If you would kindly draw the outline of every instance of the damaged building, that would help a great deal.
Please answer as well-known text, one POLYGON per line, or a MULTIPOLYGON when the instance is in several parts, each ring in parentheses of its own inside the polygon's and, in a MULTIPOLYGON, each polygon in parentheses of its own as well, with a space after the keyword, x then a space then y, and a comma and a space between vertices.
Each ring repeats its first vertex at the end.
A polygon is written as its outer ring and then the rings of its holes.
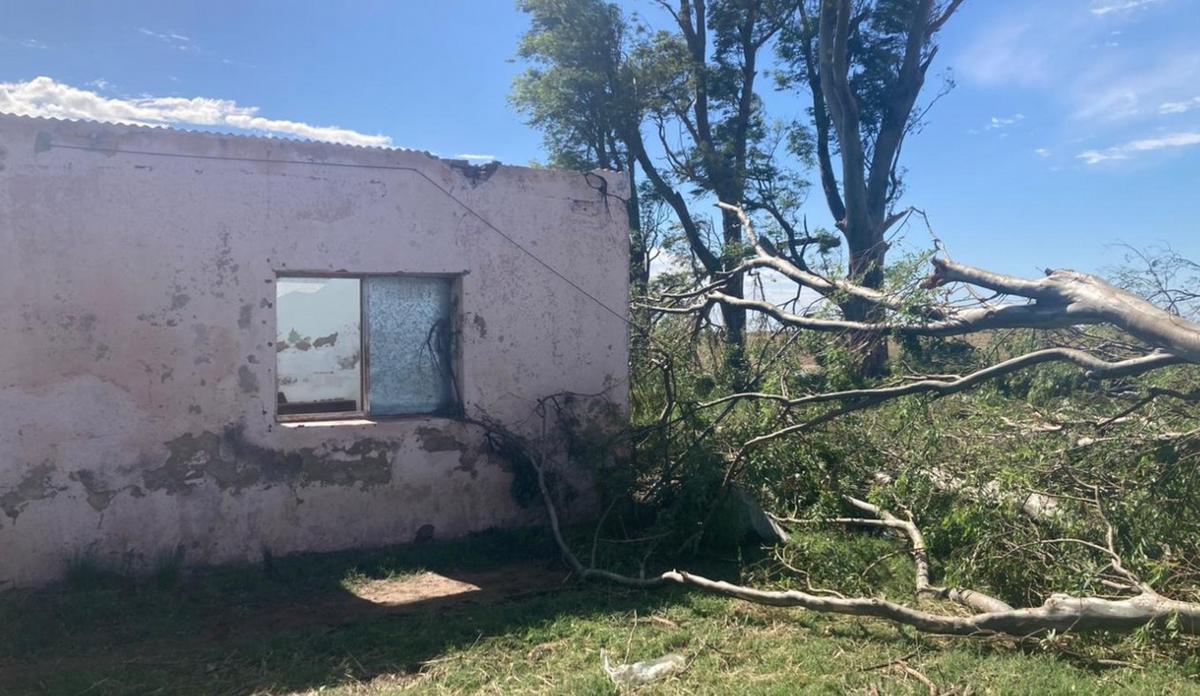
MULTIPOLYGON (((0 115, 0 589, 54 581, 78 557, 136 571, 150 569, 157 557, 182 554, 187 564, 250 563, 263 555, 389 545, 541 522, 540 508, 521 506, 512 495, 513 467, 490 448, 475 419, 485 417, 518 430, 528 428, 537 398, 559 392, 599 395, 619 413, 625 408, 628 386, 628 245, 625 178, 609 173, 575 173, 496 165, 477 167, 410 151, 0 115)), ((580 467, 564 474, 586 501, 588 473, 580 467)))

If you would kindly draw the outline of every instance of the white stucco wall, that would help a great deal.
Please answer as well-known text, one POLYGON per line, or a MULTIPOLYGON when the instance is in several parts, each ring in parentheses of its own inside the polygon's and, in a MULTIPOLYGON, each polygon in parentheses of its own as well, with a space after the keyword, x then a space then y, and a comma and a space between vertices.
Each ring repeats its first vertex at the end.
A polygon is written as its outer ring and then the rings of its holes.
POLYGON ((466 170, 421 153, 0 115, 0 588, 54 580, 75 555, 145 567, 182 545, 188 564, 256 561, 265 547, 275 554, 410 542, 428 524, 438 539, 493 527, 539 522, 540 510, 519 508, 511 499, 508 466, 489 453, 476 428, 454 419, 417 418, 305 428, 282 427, 275 418, 275 281, 278 272, 461 273, 459 382, 467 415, 483 413, 516 426, 526 422, 535 398, 560 391, 606 394, 622 409, 627 397, 627 324, 544 268, 449 197, 439 186, 622 316, 627 304, 628 241, 623 178, 502 166, 492 171, 466 170))

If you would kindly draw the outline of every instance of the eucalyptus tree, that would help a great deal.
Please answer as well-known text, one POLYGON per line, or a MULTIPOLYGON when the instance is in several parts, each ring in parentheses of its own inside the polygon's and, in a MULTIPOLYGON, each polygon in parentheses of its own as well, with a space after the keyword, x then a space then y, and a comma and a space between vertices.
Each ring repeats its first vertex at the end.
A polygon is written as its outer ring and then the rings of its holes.
MULTIPOLYGON (((522 0, 519 7, 531 16, 531 27, 522 41, 519 56, 533 65, 517 80, 512 101, 543 134, 555 164, 607 166, 642 170, 655 196, 669 206, 701 280, 723 279, 726 292, 741 297, 745 288, 741 275, 730 275, 746 251, 741 219, 724 210, 715 222, 709 217, 713 200, 741 202, 754 209, 762 191, 775 193, 791 179, 777 174, 769 137, 771 130, 757 91, 761 66, 771 58, 768 47, 791 18, 796 4, 791 0, 657 0, 655 4, 670 21, 660 28, 624 16, 616 5, 599 0, 522 0), (767 188, 753 182, 771 182, 767 188)), ((720 312, 729 350, 728 363, 740 371, 744 366, 745 310, 723 305, 720 312)))
MULTIPOLYGON (((657 196, 669 205, 705 279, 686 291, 663 293, 655 303, 655 311, 699 318, 719 307, 731 342, 738 349, 747 311, 767 316, 784 332, 821 332, 863 348, 863 371, 878 372, 885 365, 887 337, 995 336, 999 330, 1054 331, 1054 343, 1010 354, 991 352, 956 373, 914 374, 854 387, 817 380, 781 381, 698 401, 697 394, 677 398, 670 372, 664 379, 667 400, 654 428, 690 428, 700 412, 727 413, 735 403, 753 411, 752 430, 730 429, 738 441, 722 443, 718 501, 743 478, 754 455, 792 438, 806 438, 834 420, 890 402, 961 394, 1038 366, 1057 364, 1081 373, 1080 388, 1108 385, 1131 405, 1081 425, 1105 436, 1075 438, 1065 417, 1049 423, 1051 432, 1066 431, 1072 452, 1115 437, 1111 429, 1125 420, 1144 433, 1122 455, 1141 466, 1139 447, 1173 448, 1194 453, 1200 429, 1171 429, 1137 412, 1157 400, 1175 400, 1189 409, 1183 423, 1194 424, 1196 366, 1200 364, 1200 333, 1188 280, 1197 266, 1180 258, 1166 267, 1152 263, 1148 279, 1115 286, 1097 277, 1060 268, 1033 279, 1004 275, 937 256, 921 286, 887 287, 884 281, 888 234, 903 217, 901 147, 921 123, 920 95, 938 51, 935 37, 962 5, 962 0, 799 0, 790 3, 659 1, 672 28, 633 31, 613 6, 596 0, 539 0, 538 6, 606 8, 625 38, 611 58, 612 71, 601 83, 611 139, 581 139, 597 114, 564 95, 546 135, 599 157, 600 143, 616 142, 627 163, 637 163, 657 196), (797 198, 771 186, 791 186, 790 172, 773 159, 772 133, 755 82, 767 46, 776 46, 789 69, 782 82, 812 99, 808 122, 793 128, 793 151, 804 156, 810 144, 826 205, 848 249, 845 274, 811 269, 804 254, 810 241, 794 223, 797 198), (763 269, 831 301, 812 313, 745 296, 743 278, 763 269), (1188 390, 1130 378, 1181 369, 1188 390), (698 211, 715 197, 720 203, 719 235, 698 211), (754 233, 755 222, 768 221, 783 237, 754 233)), ((1037 547, 1068 545, 1096 556, 1078 593, 1049 592, 1038 604, 933 581, 937 563, 919 525, 937 522, 937 510, 911 509, 904 520, 862 494, 880 492, 882 470, 864 471, 841 483, 847 516, 774 520, 778 523, 856 525, 894 531, 910 544, 915 592, 935 601, 922 607, 884 598, 734 584, 679 570, 630 576, 597 567, 595 545, 586 565, 562 536, 547 471, 568 465, 555 447, 493 427, 533 470, 562 555, 580 577, 639 587, 683 585, 763 604, 879 618, 938 634, 1023 636, 1073 630, 1131 630, 1149 624, 1200 635, 1200 609, 1191 587, 1167 597, 1174 577, 1166 543, 1149 545, 1113 525, 1111 511, 1146 483, 1141 470, 1127 478, 1081 479, 1071 470, 1064 494, 1079 510, 1036 515, 1037 547), (1079 535, 1061 536, 1064 522, 1078 523, 1079 535)), ((904 471, 951 496, 972 494, 956 482, 943 486, 939 461, 929 470, 904 471)), ((554 69, 593 69, 583 36, 576 35, 577 63, 548 62, 554 69)), ((539 401, 543 438, 553 432, 555 396, 539 401)), ((977 491, 987 496, 1021 484, 994 479, 977 491)), ((692 447, 661 457, 673 469, 692 447)), ((1171 511, 1195 498, 1161 498, 1171 511)), ((697 435, 697 440, 715 433, 718 416, 697 435)), ((697 538, 718 518, 706 514, 697 538)), ((1049 565, 1071 563, 1046 553, 1049 565)), ((1195 568, 1194 546, 1183 564, 1195 568)), ((760 487, 784 485, 779 481, 760 480, 760 487)))
MULTIPOLYGON (((727 208, 742 220, 754 251, 742 269, 771 268, 799 286, 819 293, 841 292, 877 307, 879 320, 863 321, 792 313, 766 301, 731 297, 715 287, 696 290, 690 297, 670 296, 660 311, 685 315, 703 312, 716 301, 769 315, 785 327, 834 335, 967 336, 994 335, 997 330, 1064 331, 1068 344, 1037 348, 1009 356, 994 356, 957 374, 913 374, 876 386, 794 392, 790 389, 733 393, 702 402, 669 400, 659 420, 664 425, 689 422, 699 412, 739 404, 777 409, 775 418, 757 417, 766 426, 727 455, 723 489, 728 491, 746 469, 754 453, 790 438, 810 438, 835 419, 900 400, 924 396, 935 399, 963 393, 1041 365, 1057 364, 1078 369, 1092 389, 1110 381, 1130 404, 1097 420, 1080 419, 1079 427, 1106 434, 1104 438, 1068 436, 1073 449, 1088 447, 1099 439, 1117 439, 1110 428, 1124 420, 1137 435, 1123 455, 1135 461, 1146 450, 1192 454, 1168 464, 1177 468, 1194 462, 1200 435, 1194 411, 1200 392, 1130 379, 1171 368, 1192 367, 1176 381, 1195 386, 1200 358, 1200 324, 1179 310, 1183 289, 1168 285, 1117 287, 1094 275, 1064 269, 1047 271, 1042 279, 1009 276, 941 257, 932 259, 930 275, 907 295, 865 287, 843 278, 828 278, 803 270, 754 234, 751 219, 733 205, 727 208), (1173 430, 1150 416, 1135 416, 1157 399, 1184 403, 1186 430, 1173 430), (1088 336, 1080 327, 1103 327, 1101 336, 1088 336)), ((1078 593, 1051 591, 1037 604, 1019 604, 977 588, 935 583, 935 547, 927 544, 919 523, 937 524, 937 510, 908 510, 904 519, 841 488, 846 516, 769 519, 785 528, 821 524, 866 527, 895 532, 910 545, 914 594, 934 600, 924 607, 877 596, 848 596, 829 590, 772 589, 717 580, 680 569, 633 576, 598 567, 595 549, 586 565, 561 533, 554 496, 546 483, 547 471, 567 466, 565 459, 545 457, 546 443, 505 432, 499 434, 521 451, 534 470, 561 555, 579 577, 643 588, 681 585, 761 604, 884 619, 925 632, 969 636, 1004 634, 1021 637, 1071 631, 1130 631, 1150 625, 1200 635, 1200 603, 1194 600, 1194 582, 1175 583, 1178 599, 1159 588, 1179 575, 1194 578, 1195 550, 1186 532, 1171 541, 1142 538, 1127 527, 1121 535, 1109 515, 1149 483, 1138 474, 1124 479, 1101 474, 1095 483, 1080 478, 1082 468, 1066 475, 1072 493, 1045 495, 1032 509, 1023 484, 1000 481, 977 487, 963 481, 943 481, 939 464, 903 472, 941 489, 939 495, 1018 506, 1036 531, 1031 542, 1006 548, 1070 546, 1096 558, 1070 570, 1091 579, 1078 593), (1087 584, 1103 588, 1103 595, 1087 594, 1087 584), (1176 553, 1164 549, 1178 542, 1186 547, 1176 553), (1048 502, 1071 500, 1075 508, 1048 502)), ((891 475, 879 471, 847 484, 850 489, 881 493, 891 475)), ((1079 557, 1061 552, 1044 556, 1050 571, 1068 569, 1079 557)), ((1191 500, 1162 498, 1170 516, 1191 500)), ((558 416, 547 405, 554 397, 540 401, 539 412, 548 423, 558 416)), ((950 532, 939 545, 955 551, 962 532, 950 532)), ((998 529, 987 543, 1002 544, 1015 528, 998 529)), ((1057 433, 1068 425, 1055 415, 1049 429, 1057 433)), ((783 487, 789 483, 775 479, 758 484, 783 487)), ((703 524, 729 524, 707 516, 703 524)))
POLYGON ((525 115, 528 123, 542 132, 551 167, 579 170, 606 169, 627 173, 631 197, 626 202, 630 227, 631 259, 630 280, 635 292, 644 293, 649 279, 649 265, 654 241, 643 232, 635 163, 623 134, 639 121, 638 109, 631 96, 631 79, 626 57, 629 46, 629 28, 618 7, 600 0, 520 0, 518 7, 530 16, 531 25, 519 44, 518 57, 530 65, 514 82, 510 101, 525 115))
MULTIPOLYGON (((877 290, 883 286, 888 232, 906 213, 897 203, 903 191, 902 147, 907 137, 921 125, 922 110, 918 103, 937 52, 936 36, 961 6, 962 0, 797 0, 794 20, 783 29, 779 42, 780 56, 790 69, 782 75, 781 84, 807 93, 811 100, 809 112, 815 156, 825 202, 834 223, 846 241, 849 279, 856 285, 877 290)), ((863 373, 878 374, 886 368, 887 337, 860 333, 851 337, 860 350, 863 373)), ((854 295, 832 294, 846 321, 873 322, 880 318, 880 308, 854 295)), ((790 259, 804 268, 803 258, 790 259)), ((942 91, 927 101, 933 103, 942 91)))

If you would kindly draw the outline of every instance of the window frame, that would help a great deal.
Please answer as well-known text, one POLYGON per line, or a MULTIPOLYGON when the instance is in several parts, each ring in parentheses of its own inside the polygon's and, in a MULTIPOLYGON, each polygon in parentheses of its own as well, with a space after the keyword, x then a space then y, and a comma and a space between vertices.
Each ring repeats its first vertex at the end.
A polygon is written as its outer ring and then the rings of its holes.
MULTIPOLYGON (((462 313, 461 309, 463 272, 377 272, 309 271, 288 269, 275 271, 272 287, 276 287, 280 279, 353 279, 359 281, 359 298, 360 384, 359 409, 352 411, 341 411, 289 414, 280 414, 278 399, 278 353, 273 351, 275 358, 274 373, 276 398, 273 399, 276 422, 283 424, 342 421, 388 421, 421 418, 443 418, 460 419, 464 411, 460 380, 462 363, 461 334, 462 313), (373 415, 370 410, 370 384, 369 324, 367 314, 367 295, 364 282, 371 278, 396 278, 436 278, 450 281, 452 353, 450 357, 452 402, 446 409, 420 413, 373 415)), ((278 296, 277 292, 272 304, 274 318, 272 348, 278 339, 278 296)))

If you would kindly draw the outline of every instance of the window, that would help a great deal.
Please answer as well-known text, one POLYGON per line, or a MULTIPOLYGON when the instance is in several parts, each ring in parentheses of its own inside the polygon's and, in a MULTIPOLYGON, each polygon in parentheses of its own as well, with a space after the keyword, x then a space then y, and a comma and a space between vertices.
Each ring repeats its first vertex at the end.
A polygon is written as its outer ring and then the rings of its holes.
POLYGON ((454 375, 456 279, 451 277, 382 275, 322 277, 289 275, 276 278, 276 355, 277 415, 284 420, 327 417, 451 414, 457 410, 458 400, 454 375))

